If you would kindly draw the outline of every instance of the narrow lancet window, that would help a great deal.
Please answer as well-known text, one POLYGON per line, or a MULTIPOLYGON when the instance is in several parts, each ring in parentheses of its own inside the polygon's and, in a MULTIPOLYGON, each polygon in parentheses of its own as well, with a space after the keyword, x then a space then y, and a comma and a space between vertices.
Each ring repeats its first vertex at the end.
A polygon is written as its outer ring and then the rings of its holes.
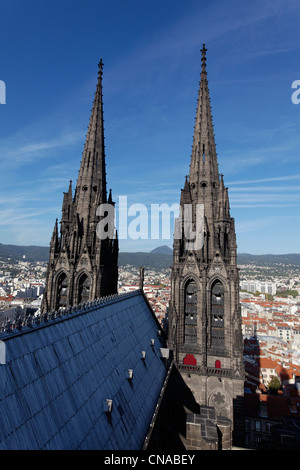
POLYGON ((197 287, 196 282, 192 280, 187 283, 185 290, 185 335, 184 339, 185 343, 193 344, 197 344, 197 287))
POLYGON ((90 283, 88 276, 86 274, 82 274, 80 278, 79 277, 78 288, 78 304, 88 301, 89 301, 89 297, 90 283))
POLYGON ((211 347, 214 349, 221 350, 225 347, 224 328, 224 288, 222 283, 218 280, 213 283, 211 294, 211 347))
POLYGON ((68 279, 66 274, 65 273, 61 273, 57 281, 57 294, 56 298, 57 300, 56 309, 66 307, 68 304, 68 279))

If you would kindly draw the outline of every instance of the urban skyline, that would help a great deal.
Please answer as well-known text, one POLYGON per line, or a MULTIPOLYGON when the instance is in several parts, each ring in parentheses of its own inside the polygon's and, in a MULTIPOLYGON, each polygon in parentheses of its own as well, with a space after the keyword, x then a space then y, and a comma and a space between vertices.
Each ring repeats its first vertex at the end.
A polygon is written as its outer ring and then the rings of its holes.
MULTIPOLYGON (((238 251, 256 254, 299 252, 300 159, 298 150, 300 117, 300 107, 292 101, 293 83, 300 78, 298 66, 299 46, 297 39, 300 8, 295 2, 253 2, 249 5, 234 1, 209 3, 192 1, 187 5, 177 2, 101 2, 72 2, 72 8, 56 1, 43 3, 14 1, 2 6, 4 21, 0 41, 5 44, 0 78, 6 85, 6 104, 0 107, 0 141, 2 185, 0 191, 0 242, 21 245, 48 245, 55 219, 60 216, 63 191, 67 191, 70 178, 75 184, 83 148, 93 94, 98 61, 102 57, 104 62, 103 87, 107 171, 115 200, 125 195, 129 204, 178 204, 183 181, 182 174, 188 174, 192 141, 191 128, 195 119, 194 105, 200 73, 202 42, 206 43, 208 76, 220 172, 229 191, 232 215, 236 223, 238 251)), ((120 251, 149 251, 154 247, 166 244, 172 247, 172 240, 120 240, 120 251)))

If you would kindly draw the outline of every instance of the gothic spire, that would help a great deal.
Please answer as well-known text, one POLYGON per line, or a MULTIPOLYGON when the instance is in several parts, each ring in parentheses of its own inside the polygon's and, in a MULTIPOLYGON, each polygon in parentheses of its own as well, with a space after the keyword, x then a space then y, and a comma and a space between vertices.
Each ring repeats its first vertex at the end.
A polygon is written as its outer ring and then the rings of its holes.
MULTIPOLYGON (((104 133, 103 106, 102 86, 103 64, 102 58, 98 65, 98 78, 95 95, 88 128, 81 164, 78 177, 76 191, 76 201, 77 211, 81 217, 87 217, 86 209, 89 205, 95 206, 95 202, 105 203, 107 199, 105 156, 104 133)), ((93 217, 94 214, 88 214, 93 217)))
POLYGON ((244 375, 242 323, 239 300, 239 275, 237 264, 234 219, 230 217, 228 191, 224 184, 223 175, 219 175, 208 86, 206 66, 206 48, 203 44, 201 73, 189 177, 185 181, 184 187, 181 191, 179 218, 175 219, 170 304, 168 316, 168 346, 172 351, 174 362, 181 376, 200 407, 207 406, 214 408, 217 416, 223 415, 235 425, 231 429, 243 429, 242 415, 236 405, 240 405, 244 391, 244 375), (216 395, 221 399, 215 400, 216 395))
POLYGON ((64 192, 62 210, 62 221, 65 221, 70 219, 70 209, 72 205, 72 179, 71 181, 70 179, 68 192, 64 192))
POLYGON ((201 73, 196 114, 191 160, 190 171, 190 183, 195 184, 200 181, 207 180, 217 183, 219 178, 218 173, 218 167, 212 118, 208 85, 206 66, 206 50, 204 43, 201 50, 202 56, 201 60, 202 62, 201 73))
MULTIPOLYGON (((85 301, 112 294, 117 292, 118 278, 118 240, 98 237, 97 228, 100 218, 97 211, 100 204, 107 203, 103 114, 102 81, 103 63, 100 59, 97 84, 76 187, 73 198, 72 181, 70 181, 68 191, 64 192, 60 225, 60 235, 58 231, 58 221, 56 221, 50 244, 50 250, 45 291, 41 312, 47 312, 57 309, 57 305, 77 305, 85 301)), ((109 202, 113 204, 111 192, 110 193, 109 202)))
POLYGON ((59 247, 58 227, 58 220, 56 217, 56 219, 52 235, 50 243, 50 251, 57 252, 57 251, 59 247))

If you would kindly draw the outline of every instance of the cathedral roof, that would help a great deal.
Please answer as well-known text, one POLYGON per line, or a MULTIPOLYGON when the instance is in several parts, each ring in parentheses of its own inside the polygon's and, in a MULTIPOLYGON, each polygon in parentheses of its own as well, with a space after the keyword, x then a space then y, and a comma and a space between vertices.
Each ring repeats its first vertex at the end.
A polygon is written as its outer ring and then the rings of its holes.
POLYGON ((43 449, 47 450, 62 449, 68 450, 83 449, 99 450, 141 449, 148 432, 167 372, 165 360, 161 355, 160 348, 164 348, 164 335, 143 293, 138 291, 115 295, 63 311, 60 315, 44 316, 39 323, 28 322, 26 326, 8 330, 0 334, 2 350, 2 363, 0 367, 0 449, 18 450, 43 449), (5 348, 5 360, 3 352, 3 344, 5 348))

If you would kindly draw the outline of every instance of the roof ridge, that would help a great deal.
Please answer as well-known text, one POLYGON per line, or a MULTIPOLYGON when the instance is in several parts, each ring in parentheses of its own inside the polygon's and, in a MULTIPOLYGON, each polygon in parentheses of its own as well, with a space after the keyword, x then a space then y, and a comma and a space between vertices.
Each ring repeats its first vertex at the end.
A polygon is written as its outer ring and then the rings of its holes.
POLYGON ((0 326, 0 340, 7 340, 20 335, 29 333, 38 329, 52 325, 62 321, 65 321, 72 317, 81 315, 100 307, 105 306, 110 303, 114 303, 126 298, 132 297, 142 293, 138 288, 137 290, 122 293, 118 293, 103 297, 94 300, 88 301, 76 306, 71 306, 67 308, 61 308, 56 311, 48 312, 35 316, 30 314, 25 321, 20 319, 15 322, 7 321, 5 325, 0 326))

